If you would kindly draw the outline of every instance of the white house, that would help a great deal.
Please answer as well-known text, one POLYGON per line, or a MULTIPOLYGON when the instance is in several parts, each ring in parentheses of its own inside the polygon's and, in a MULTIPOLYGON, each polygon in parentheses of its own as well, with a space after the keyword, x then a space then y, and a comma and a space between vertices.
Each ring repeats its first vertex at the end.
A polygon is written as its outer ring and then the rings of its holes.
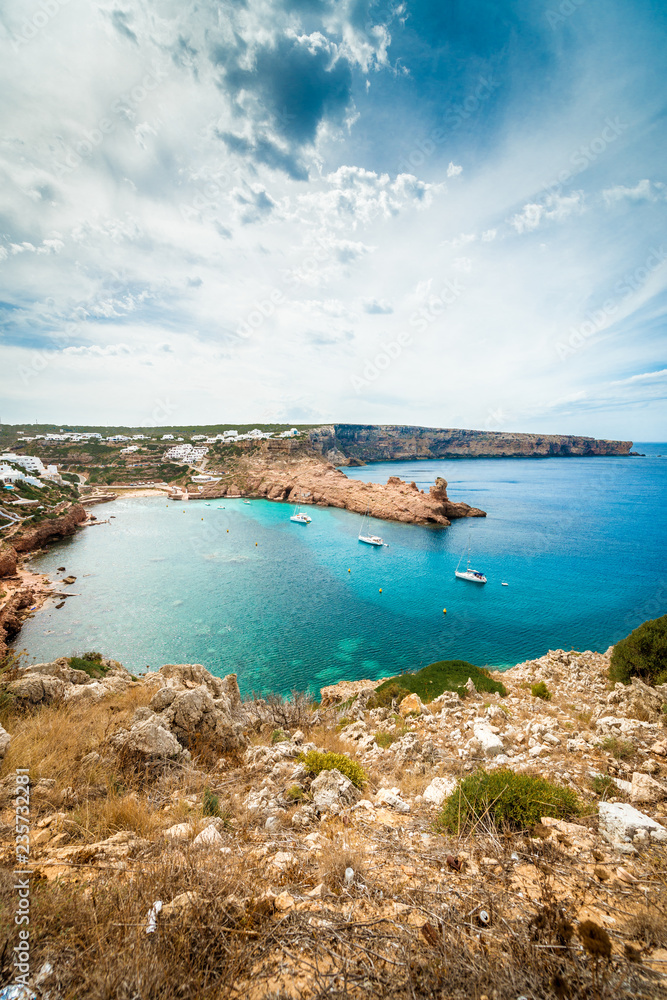
POLYGON ((162 435, 162 440, 174 440, 174 435, 172 434, 166 434, 162 435))
POLYGON ((24 479, 24 473, 17 470, 8 465, 3 463, 4 464, 0 464, 0 480, 7 482, 15 482, 24 479))
POLYGON ((177 460, 193 464, 203 459, 208 452, 208 448, 201 446, 193 446, 189 444, 176 445, 168 449, 164 454, 164 459, 169 460, 177 460))
POLYGON ((120 453, 125 454, 135 452, 139 450, 139 445, 131 445, 125 447, 121 449, 120 453))
POLYGON ((19 455, 12 453, 5 453, 0 456, 0 461, 9 462, 20 465, 29 473, 34 473, 41 475, 45 470, 44 466, 40 458, 35 456, 19 455))

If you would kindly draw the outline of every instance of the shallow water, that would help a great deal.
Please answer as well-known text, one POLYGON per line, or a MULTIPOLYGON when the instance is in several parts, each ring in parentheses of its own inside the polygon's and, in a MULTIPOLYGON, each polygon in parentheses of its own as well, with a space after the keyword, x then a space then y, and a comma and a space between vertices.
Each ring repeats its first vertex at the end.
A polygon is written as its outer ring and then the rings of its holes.
POLYGON ((667 611, 667 535, 663 512, 667 472, 667 445, 636 445, 638 451, 652 451, 646 458, 510 459, 378 463, 345 471, 356 479, 382 482, 394 474, 427 489, 439 474, 449 480, 449 496, 484 508, 488 518, 458 520, 447 530, 371 520, 370 529, 390 544, 378 550, 357 542, 360 517, 341 510, 313 508, 310 526, 291 523, 286 505, 262 501, 230 500, 181 504, 153 499, 123 499, 94 509, 100 519, 115 515, 109 524, 86 529, 32 561, 36 569, 53 574, 61 565, 78 578, 62 611, 49 604, 24 626, 17 645, 39 661, 96 648, 136 671, 170 662, 201 662, 216 674, 237 671, 242 691, 318 687, 338 680, 389 675, 443 658, 465 658, 479 665, 505 667, 557 647, 605 649, 642 621, 667 611), (456 579, 453 572, 470 537, 473 565, 488 575, 485 587, 456 579))

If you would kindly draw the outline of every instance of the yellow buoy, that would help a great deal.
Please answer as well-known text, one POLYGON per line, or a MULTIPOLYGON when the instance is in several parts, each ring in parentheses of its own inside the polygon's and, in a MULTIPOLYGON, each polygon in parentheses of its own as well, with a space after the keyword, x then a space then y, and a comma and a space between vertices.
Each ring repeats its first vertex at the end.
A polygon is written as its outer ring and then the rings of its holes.
POLYGON ((203 521, 204 519, 202 516, 201 520, 203 521))
POLYGON ((348 569, 348 573, 351 573, 351 569, 348 569))
POLYGON ((255 545, 257 546, 258 544, 256 541, 255 545))
POLYGON ((379 592, 382 593, 382 588, 379 588, 379 592))
POLYGON ((445 607, 443 610, 443 614, 446 614, 447 613, 447 609, 445 607))
POLYGON ((229 533, 229 529, 227 529, 227 533, 229 533))

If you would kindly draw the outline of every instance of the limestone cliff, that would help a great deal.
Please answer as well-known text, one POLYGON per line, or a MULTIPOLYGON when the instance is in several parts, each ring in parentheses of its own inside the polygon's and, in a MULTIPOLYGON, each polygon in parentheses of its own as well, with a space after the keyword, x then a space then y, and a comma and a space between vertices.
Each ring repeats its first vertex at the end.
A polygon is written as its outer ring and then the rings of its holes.
POLYGON ((309 442, 312 449, 339 465, 370 461, 488 457, 556 457, 628 455, 632 446, 632 441, 599 440, 582 436, 533 434, 393 425, 332 424, 313 429, 309 433, 309 442))
POLYGON ((87 516, 85 509, 80 503, 72 504, 62 515, 52 518, 48 518, 33 525, 19 528, 16 534, 12 535, 10 539, 11 544, 18 553, 32 551, 41 547, 48 542, 73 534, 79 524, 85 521, 87 516))

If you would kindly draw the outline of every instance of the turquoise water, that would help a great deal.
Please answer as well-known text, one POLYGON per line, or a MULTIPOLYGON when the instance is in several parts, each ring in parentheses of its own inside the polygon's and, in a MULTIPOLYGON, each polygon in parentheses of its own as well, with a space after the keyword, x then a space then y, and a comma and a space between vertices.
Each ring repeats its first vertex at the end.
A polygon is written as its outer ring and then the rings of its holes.
POLYGON ((97 648, 136 671, 170 662, 201 662, 216 674, 236 671, 243 691, 318 687, 338 680, 387 675, 444 658, 464 658, 480 665, 505 667, 555 647, 605 649, 642 621, 667 612, 667 539, 663 499, 667 485, 667 445, 637 445, 637 450, 651 452, 646 458, 510 459, 381 463, 345 470, 356 478, 381 482, 395 474, 426 488, 440 475, 448 479, 450 496, 486 509, 488 518, 459 520, 446 529, 373 521, 370 530, 383 536, 389 547, 375 549, 357 542, 360 518, 345 511, 314 507, 308 527, 289 522, 290 508, 266 501, 223 500, 225 509, 195 501, 185 505, 154 499, 130 499, 95 508, 99 519, 115 515, 109 524, 88 528, 33 561, 36 568, 52 574, 61 565, 78 578, 62 611, 49 605, 26 624, 17 644, 38 661, 97 648), (474 567, 484 570, 489 581, 484 587, 455 579, 454 570, 470 536, 474 567))

